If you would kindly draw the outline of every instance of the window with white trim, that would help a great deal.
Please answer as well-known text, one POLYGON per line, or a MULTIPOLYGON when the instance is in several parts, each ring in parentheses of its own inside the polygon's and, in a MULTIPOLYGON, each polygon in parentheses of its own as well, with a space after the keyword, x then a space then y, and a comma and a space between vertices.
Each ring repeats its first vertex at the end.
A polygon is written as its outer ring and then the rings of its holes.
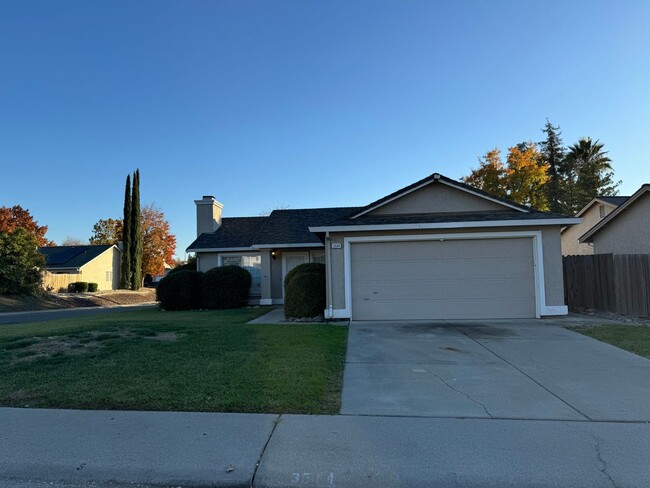
POLYGON ((223 254, 220 256, 221 266, 228 266, 230 265, 239 266, 250 272, 252 279, 250 293, 250 295, 257 296, 261 295, 261 254, 256 254, 252 255, 248 254, 223 254))
POLYGON ((325 264, 325 252, 323 251, 311 251, 310 254, 310 260, 312 263, 316 263, 325 264))
POLYGON ((605 207, 604 205, 599 205, 599 214, 601 219, 605 217, 606 216, 606 212, 605 207))

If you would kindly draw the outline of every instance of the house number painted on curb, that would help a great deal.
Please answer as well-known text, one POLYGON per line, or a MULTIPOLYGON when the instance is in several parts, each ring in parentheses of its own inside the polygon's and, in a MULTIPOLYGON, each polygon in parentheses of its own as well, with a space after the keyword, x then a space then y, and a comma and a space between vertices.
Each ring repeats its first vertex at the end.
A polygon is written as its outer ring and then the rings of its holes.
POLYGON ((294 484, 306 486, 310 486, 318 485, 322 486, 324 484, 327 486, 334 486, 334 472, 326 473, 313 473, 303 472, 305 473, 293 472, 291 478, 291 483, 294 484))
POLYGON ((332 249, 340 249, 342 248, 342 244, 340 243, 332 243, 331 245, 332 249))

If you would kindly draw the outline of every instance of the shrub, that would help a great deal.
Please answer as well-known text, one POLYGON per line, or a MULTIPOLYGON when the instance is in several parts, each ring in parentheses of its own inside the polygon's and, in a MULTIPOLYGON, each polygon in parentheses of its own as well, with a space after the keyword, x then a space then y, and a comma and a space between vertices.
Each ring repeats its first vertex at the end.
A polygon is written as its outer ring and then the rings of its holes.
POLYGON ((320 263, 306 263, 297 266, 287 273, 284 284, 286 289, 291 280, 293 280, 297 275, 307 273, 311 273, 322 274, 324 278, 326 273, 326 269, 324 264, 320 263))
POLYGON ((94 292, 98 291, 98 285, 97 283, 89 282, 88 285, 88 291, 90 292, 94 292))
POLYGON ((201 273, 190 270, 183 270, 175 273, 171 273, 160 281, 156 290, 156 296, 163 309, 168 311, 179 310, 188 310, 200 308, 201 304, 201 273))
POLYGON ((213 309, 218 309, 239 308, 244 306, 247 302, 252 279, 250 272, 243 268, 238 266, 222 266, 210 270, 205 273, 202 278, 202 303, 204 308, 213 309))
POLYGON ((185 264, 177 266, 176 267, 171 269, 167 274, 167 275, 181 271, 188 270, 196 271, 197 269, 196 263, 197 261, 195 256, 191 256, 185 264))
POLYGON ((83 293, 87 292, 89 287, 88 282, 84 282, 81 281, 72 283, 72 286, 73 292, 79 293, 83 293))
POLYGON ((290 280, 286 280, 284 309, 286 317, 296 318, 315 317, 322 314, 326 305, 326 290, 325 275, 322 273, 298 273, 290 280))

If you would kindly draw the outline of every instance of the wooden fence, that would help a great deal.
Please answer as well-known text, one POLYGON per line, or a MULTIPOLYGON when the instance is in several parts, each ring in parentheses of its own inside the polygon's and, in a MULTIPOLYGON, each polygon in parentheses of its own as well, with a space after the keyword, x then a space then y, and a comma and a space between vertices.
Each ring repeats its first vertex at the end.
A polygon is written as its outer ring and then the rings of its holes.
POLYGON ((568 256, 563 258, 565 294, 566 302, 570 310, 593 309, 640 317, 650 317, 650 255, 642 254, 614 255, 608 254, 600 255, 568 256))

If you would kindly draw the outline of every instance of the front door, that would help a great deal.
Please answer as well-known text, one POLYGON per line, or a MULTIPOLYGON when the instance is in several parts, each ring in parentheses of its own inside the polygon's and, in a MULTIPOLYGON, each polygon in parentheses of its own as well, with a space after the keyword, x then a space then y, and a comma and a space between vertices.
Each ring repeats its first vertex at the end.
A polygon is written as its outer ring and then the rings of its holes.
POLYGON ((309 252, 291 252, 282 254, 283 271, 282 278, 283 296, 284 298, 284 283, 287 273, 297 266, 309 262, 309 252))

